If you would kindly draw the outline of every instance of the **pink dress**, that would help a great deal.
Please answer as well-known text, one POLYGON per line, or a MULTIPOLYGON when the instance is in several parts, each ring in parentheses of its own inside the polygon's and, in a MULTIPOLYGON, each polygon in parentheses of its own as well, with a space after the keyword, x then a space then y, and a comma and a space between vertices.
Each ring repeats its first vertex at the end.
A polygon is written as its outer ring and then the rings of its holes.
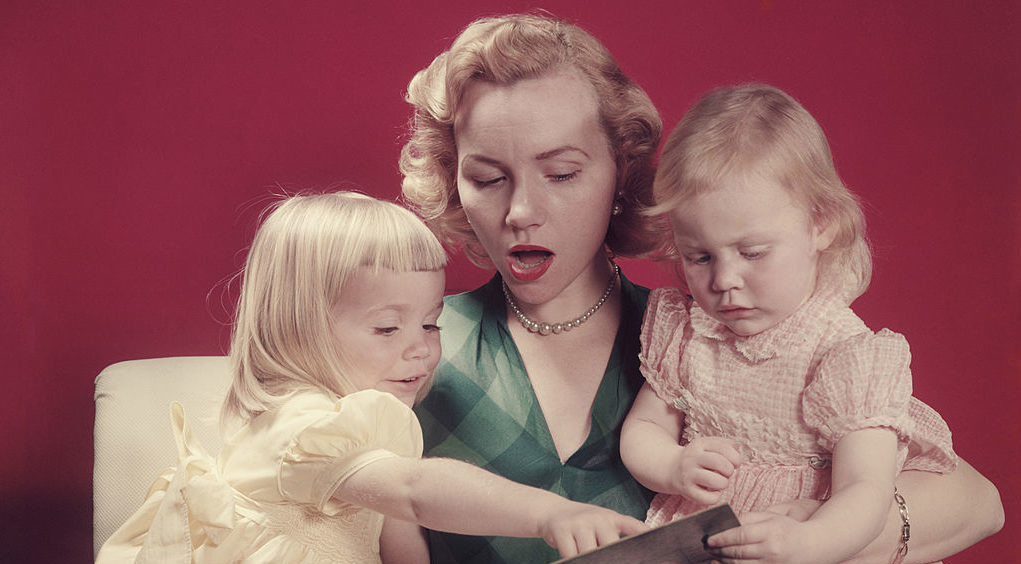
MULTIPOLYGON (((779 325, 751 337, 739 337, 708 315, 677 288, 664 288, 651 292, 642 331, 641 369, 644 376, 659 397, 685 414, 682 443, 701 436, 724 436, 738 441, 744 458, 722 495, 737 513, 763 510, 775 504, 801 498, 826 499, 830 492, 830 463, 833 447, 847 432, 881 426, 896 431, 899 438, 898 465, 902 468, 948 473, 957 466, 949 429, 938 413, 911 396, 910 351, 904 337, 886 329, 874 334, 838 297, 817 294, 779 325)), ((658 494, 651 504, 646 523, 655 526, 705 508, 680 496, 658 494)))

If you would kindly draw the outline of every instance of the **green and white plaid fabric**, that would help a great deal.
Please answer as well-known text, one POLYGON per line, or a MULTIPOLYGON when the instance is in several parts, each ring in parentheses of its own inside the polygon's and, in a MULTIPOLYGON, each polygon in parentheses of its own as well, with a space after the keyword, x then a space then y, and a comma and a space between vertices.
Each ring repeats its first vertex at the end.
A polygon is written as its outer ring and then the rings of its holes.
MULTIPOLYGON (((565 463, 561 463, 517 349, 508 329, 499 275, 478 290, 448 297, 440 320, 443 357, 436 371, 434 386, 425 400, 416 408, 425 436, 425 456, 459 458, 518 482, 543 488, 577 501, 600 505, 644 520, 652 494, 632 478, 619 458, 619 435, 621 425, 643 381, 638 360, 640 327, 649 291, 622 278, 623 317, 610 359, 595 399, 590 433, 584 444, 565 463)), ((522 539, 502 537, 477 537, 429 532, 433 564, 504 563, 513 564, 550 562, 558 558, 557 552, 540 539, 522 539)))

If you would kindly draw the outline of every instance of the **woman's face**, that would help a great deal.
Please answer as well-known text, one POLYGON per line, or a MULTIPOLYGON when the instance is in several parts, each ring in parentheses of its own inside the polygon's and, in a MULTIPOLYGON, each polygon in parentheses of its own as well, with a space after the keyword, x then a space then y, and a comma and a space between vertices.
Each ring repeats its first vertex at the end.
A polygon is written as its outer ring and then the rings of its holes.
POLYGON ((466 214, 482 246, 520 302, 541 305, 559 296, 577 280, 603 288, 608 270, 603 248, 615 192, 616 165, 605 133, 599 122, 596 94, 588 82, 573 69, 564 69, 538 78, 521 80, 509 86, 476 81, 466 89, 463 105, 456 118, 454 131, 457 148, 457 191, 466 214))

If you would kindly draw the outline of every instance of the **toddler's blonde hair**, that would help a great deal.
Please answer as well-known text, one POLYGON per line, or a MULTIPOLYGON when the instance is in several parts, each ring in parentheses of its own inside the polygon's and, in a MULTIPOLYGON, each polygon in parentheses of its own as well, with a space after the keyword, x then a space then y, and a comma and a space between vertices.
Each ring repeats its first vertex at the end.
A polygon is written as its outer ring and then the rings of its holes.
POLYGON ((816 227, 833 229, 834 240, 820 256, 819 279, 836 284, 849 303, 862 294, 870 283, 872 268, 871 254, 865 231, 865 217, 857 198, 845 185, 836 172, 828 142, 820 126, 807 110, 789 95, 772 86, 759 83, 717 89, 708 93, 689 110, 668 137, 661 154, 654 184, 655 207, 649 211, 653 216, 666 214, 719 185, 728 178, 764 178, 773 180, 788 190, 796 203, 804 207, 816 227))

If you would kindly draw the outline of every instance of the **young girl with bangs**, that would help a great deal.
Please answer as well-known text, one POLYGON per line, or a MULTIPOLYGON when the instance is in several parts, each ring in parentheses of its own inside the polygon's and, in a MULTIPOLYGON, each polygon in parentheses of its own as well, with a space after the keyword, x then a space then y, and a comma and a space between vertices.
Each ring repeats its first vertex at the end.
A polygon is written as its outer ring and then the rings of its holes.
POLYGON ((170 408, 180 461, 156 480, 142 508, 114 533, 100 551, 97 562, 210 563, 370 563, 382 560, 379 541, 384 515, 451 532, 543 538, 566 557, 644 529, 639 521, 602 508, 570 501, 547 491, 520 485, 460 461, 420 458, 423 445, 420 427, 411 407, 427 390, 440 354, 438 317, 443 307, 445 252, 421 220, 402 207, 352 192, 290 197, 274 207, 257 232, 246 262, 230 354, 233 380, 223 407, 224 448, 213 460, 191 436, 180 404, 170 408))
POLYGON ((938 414, 912 397, 909 347, 903 336, 886 329, 873 333, 848 305, 867 288, 872 271, 861 206, 837 175, 823 131, 802 105, 780 90, 763 84, 713 90, 687 113, 665 143, 654 186, 657 207, 651 211, 668 216, 685 289, 670 288, 652 291, 643 326, 641 368, 646 380, 623 427, 621 454, 632 475, 659 494, 652 502, 646 523, 655 526, 717 503, 729 502, 744 525, 707 539, 714 553, 724 562, 832 563, 847 561, 875 539, 886 524, 892 502, 901 510, 903 536, 893 560, 900 561, 908 552, 909 515, 893 481, 905 469, 950 473, 957 467, 949 430, 938 414), (803 522, 785 513, 797 499, 828 500, 803 522))

